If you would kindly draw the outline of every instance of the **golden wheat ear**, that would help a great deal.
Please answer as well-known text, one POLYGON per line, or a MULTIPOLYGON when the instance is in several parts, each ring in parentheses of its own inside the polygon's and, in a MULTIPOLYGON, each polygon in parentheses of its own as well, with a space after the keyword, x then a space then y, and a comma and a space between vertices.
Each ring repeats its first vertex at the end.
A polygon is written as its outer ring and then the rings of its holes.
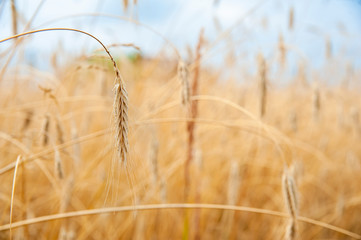
POLYGON ((113 105, 114 109, 115 131, 116 147, 119 159, 125 166, 127 162, 127 155, 129 150, 128 135, 128 94, 124 86, 123 80, 121 78, 118 70, 116 68, 116 83, 114 89, 114 103, 113 105))
POLYGON ((183 60, 180 60, 178 64, 178 68, 177 72, 178 78, 181 83, 182 87, 181 101, 183 106, 188 106, 190 101, 190 93, 189 76, 189 72, 188 68, 186 64, 183 60))
POLYGON ((288 169, 285 169, 284 172, 282 179, 282 187, 285 201, 287 209, 291 219, 289 221, 286 230, 285 239, 288 240, 293 240, 297 238, 297 222, 298 208, 298 204, 297 193, 294 181, 293 176, 289 171, 288 169))

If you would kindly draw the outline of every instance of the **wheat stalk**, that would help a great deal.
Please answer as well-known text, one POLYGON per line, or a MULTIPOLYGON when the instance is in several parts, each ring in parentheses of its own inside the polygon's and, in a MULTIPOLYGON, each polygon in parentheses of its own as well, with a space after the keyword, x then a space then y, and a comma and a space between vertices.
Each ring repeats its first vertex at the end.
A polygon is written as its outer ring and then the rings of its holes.
POLYGON ((263 55, 259 53, 258 58, 258 67, 259 81, 260 101, 260 117, 263 118, 266 112, 267 96, 267 70, 266 61, 263 55))
MULTIPOLYGON (((185 196, 186 203, 189 199, 189 190, 191 186, 190 170, 191 164, 194 160, 195 130, 196 125, 194 121, 188 121, 187 124, 188 143, 187 148, 187 158, 185 164, 185 190, 184 188, 185 196)), ((198 90, 200 74, 201 49, 204 41, 203 37, 204 31, 203 29, 200 31, 198 43, 196 49, 196 56, 195 60, 196 66, 194 70, 193 80, 192 85, 191 91, 191 95, 194 96, 198 95, 198 90)), ((194 226, 195 231, 194 236, 195 239, 200 239, 200 233, 199 229, 200 223, 200 211, 199 209, 195 211, 194 226)), ((190 111, 188 112, 190 119, 196 119, 198 116, 198 100, 193 100, 190 105, 190 111)), ((184 233, 186 234, 186 231, 188 222, 187 218, 189 214, 186 214, 185 225, 185 229, 184 233)))
MULTIPOLYGON (((186 201, 188 198, 190 183, 190 179, 189 175, 190 169, 190 165, 193 160, 194 150, 194 145, 195 139, 194 135, 195 127, 195 121, 188 121, 186 130, 187 130, 188 139, 187 152, 185 166, 185 197, 186 201)), ((199 39, 196 50, 196 57, 195 62, 197 62, 196 68, 194 70, 194 75, 191 92, 191 95, 194 96, 198 94, 198 85, 200 70, 200 66, 199 64, 201 56, 201 53, 200 53, 203 42, 203 29, 200 33, 199 39)), ((196 119, 198 115, 198 106, 197 101, 192 101, 190 106, 190 110, 188 113, 190 118, 196 119)))

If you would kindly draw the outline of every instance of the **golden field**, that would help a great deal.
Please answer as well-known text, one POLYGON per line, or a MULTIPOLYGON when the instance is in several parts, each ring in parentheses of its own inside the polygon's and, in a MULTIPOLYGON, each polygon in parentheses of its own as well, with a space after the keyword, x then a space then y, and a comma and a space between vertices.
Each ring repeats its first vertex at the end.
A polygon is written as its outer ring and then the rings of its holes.
MULTIPOLYGON (((8 66, 0 79, 0 204, 1 208, 0 239, 361 239, 361 150, 359 146, 361 135, 359 82, 357 69, 331 85, 311 70, 307 77, 302 68, 281 87, 276 84, 278 76, 272 69, 272 64, 287 68, 281 57, 288 53, 281 43, 274 50, 280 58, 271 64, 261 53, 254 57, 254 69, 242 69, 242 83, 232 76, 226 79, 221 77, 231 63, 225 61, 222 67, 214 69, 205 64, 210 44, 200 32, 198 44, 191 47, 189 57, 182 59, 179 54, 172 58, 164 56, 144 57, 137 52, 130 56, 114 56, 115 67, 106 52, 98 50, 75 57, 64 65, 56 64, 57 52, 54 50, 50 73, 27 66, 8 66), (116 95, 118 83, 129 96, 116 95), (115 75, 118 70, 121 75, 121 80, 115 75)), ((325 70, 333 68, 332 61, 344 72, 345 64, 330 58, 330 64, 325 66, 325 70)))

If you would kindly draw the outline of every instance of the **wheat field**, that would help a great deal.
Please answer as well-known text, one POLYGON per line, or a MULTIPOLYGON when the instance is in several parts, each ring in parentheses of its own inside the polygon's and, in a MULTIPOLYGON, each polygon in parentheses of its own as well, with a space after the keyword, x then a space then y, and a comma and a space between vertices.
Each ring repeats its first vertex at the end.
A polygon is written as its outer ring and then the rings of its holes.
MULTIPOLYGON (((272 70, 275 66, 287 68, 285 57, 288 51, 282 39, 273 50, 278 56, 277 61, 271 61, 262 51, 253 57, 252 69, 238 69, 244 81, 239 81, 233 77, 222 77, 232 63, 225 60, 220 68, 212 68, 207 62, 212 46, 203 30, 198 33, 196 43, 190 47, 186 57, 169 41, 167 48, 173 48, 175 53, 172 57, 161 53, 151 57, 141 54, 142 48, 130 43, 103 44, 101 36, 75 29, 55 28, 20 31, 16 22, 19 18, 13 13, 13 36, 1 40, 0 117, 0 239, 271 239, 361 239, 361 163, 360 86, 358 69, 348 70, 347 63, 331 55, 325 67, 326 71, 337 71, 346 73, 331 85, 307 64, 300 62, 297 73, 288 77, 287 84, 277 85, 278 72, 272 70), (49 72, 22 64, 7 64, 14 50, 26 45, 25 37, 41 38, 44 31, 54 34, 64 31, 72 31, 93 41, 98 38, 100 48, 70 58, 64 65, 56 62, 59 49, 54 49, 49 72), (134 49, 133 54, 117 55, 112 52, 117 47, 134 49)), ((123 1, 124 8, 143 3, 123 1)), ((291 32, 293 11, 291 9, 288 24, 291 32)), ((228 41, 231 36, 223 35, 221 41, 228 41)), ((16 12, 15 1, 11 1, 12 11, 16 12)))

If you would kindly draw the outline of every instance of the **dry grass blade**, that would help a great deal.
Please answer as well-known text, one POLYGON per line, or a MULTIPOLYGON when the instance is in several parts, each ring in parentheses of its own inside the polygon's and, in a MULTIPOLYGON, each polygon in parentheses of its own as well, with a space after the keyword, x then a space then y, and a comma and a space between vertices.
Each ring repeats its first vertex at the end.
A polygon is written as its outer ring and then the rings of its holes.
POLYGON ((16 183, 17 170, 18 170, 19 163, 21 160, 21 156, 20 154, 17 158, 14 172, 12 188, 11 198, 10 211, 9 225, 10 235, 10 239, 12 239, 12 227, 13 211, 14 199, 16 183))
MULTIPOLYGON (((124 206, 120 207, 102 208, 96 209, 84 210, 72 212, 62 213, 34 218, 16 222, 12 224, 12 229, 28 225, 60 219, 92 215, 112 213, 118 212, 133 211, 135 210, 140 211, 145 210, 168 209, 192 209, 199 208, 206 209, 223 210, 227 210, 245 212, 268 215, 278 217, 287 218, 288 214, 271 210, 265 209, 256 208, 240 206, 235 206, 216 204, 193 204, 175 203, 170 204, 157 204, 124 206)), ((297 221, 300 221, 322 227, 345 235, 351 237, 355 239, 361 239, 361 235, 346 230, 323 222, 304 217, 299 216, 297 221)), ((4 231, 11 229, 9 223, 4 225, 0 226, 0 231, 4 231)))

